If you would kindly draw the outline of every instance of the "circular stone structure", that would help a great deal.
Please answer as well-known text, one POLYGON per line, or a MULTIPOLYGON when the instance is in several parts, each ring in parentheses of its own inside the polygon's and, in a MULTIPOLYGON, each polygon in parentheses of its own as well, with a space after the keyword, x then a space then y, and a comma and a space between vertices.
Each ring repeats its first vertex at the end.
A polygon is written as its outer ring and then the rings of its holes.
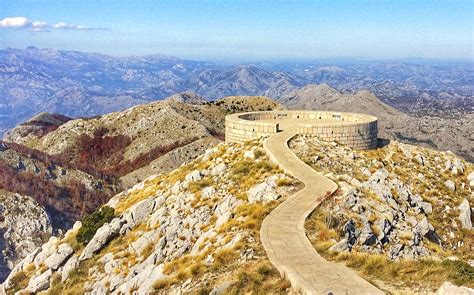
POLYGON ((225 138, 226 142, 243 142, 274 134, 283 130, 291 129, 296 134, 315 136, 325 141, 334 141, 351 147, 357 149, 371 149, 377 146, 378 119, 373 116, 363 114, 342 112, 324 111, 310 111, 288 110, 286 111, 270 111, 239 113, 226 116, 225 121, 225 138))

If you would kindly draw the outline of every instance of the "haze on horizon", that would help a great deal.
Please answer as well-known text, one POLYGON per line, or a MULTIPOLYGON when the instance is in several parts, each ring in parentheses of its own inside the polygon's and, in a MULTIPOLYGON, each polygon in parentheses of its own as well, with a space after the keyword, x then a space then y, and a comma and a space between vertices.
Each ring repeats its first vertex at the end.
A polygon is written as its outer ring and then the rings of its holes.
POLYGON ((472 20, 474 8, 474 2, 469 0, 441 1, 347 1, 261 1, 226 1, 128 1, 43 1, 7 0, 0 3, 0 47, 24 48, 30 46, 96 52, 113 55, 142 55, 159 53, 190 59, 233 61, 238 60, 265 60, 312 59, 334 57, 366 57, 379 59, 415 57, 448 59, 453 58, 474 59, 474 37, 472 20))

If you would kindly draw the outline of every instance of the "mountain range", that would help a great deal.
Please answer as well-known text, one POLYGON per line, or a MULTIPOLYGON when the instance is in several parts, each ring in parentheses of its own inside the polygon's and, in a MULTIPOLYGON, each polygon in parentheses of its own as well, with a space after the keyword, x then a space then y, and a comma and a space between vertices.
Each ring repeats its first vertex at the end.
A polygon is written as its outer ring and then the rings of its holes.
POLYGON ((455 118, 474 111, 474 71, 471 62, 449 64, 425 63, 410 60, 374 61, 347 60, 340 62, 327 60, 311 62, 225 64, 197 61, 191 61, 163 55, 153 55, 138 57, 114 57, 93 53, 29 47, 25 49, 6 48, 0 51, 0 134, 42 111, 57 113, 72 117, 92 116, 122 110, 132 106, 162 99, 177 93, 193 92, 209 100, 231 95, 264 95, 274 99, 279 99, 308 84, 325 83, 342 92, 356 93, 361 90, 371 91, 383 101, 407 113, 420 116, 425 115, 455 118))

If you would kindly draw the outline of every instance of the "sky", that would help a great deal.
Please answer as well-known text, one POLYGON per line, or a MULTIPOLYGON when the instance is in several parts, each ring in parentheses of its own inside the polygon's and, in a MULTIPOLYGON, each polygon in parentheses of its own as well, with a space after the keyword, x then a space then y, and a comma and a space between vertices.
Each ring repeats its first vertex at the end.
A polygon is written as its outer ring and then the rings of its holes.
POLYGON ((0 47, 24 48, 28 46, 95 52, 120 56, 155 54, 159 53, 189 59, 231 61, 242 60, 289 60, 346 57, 391 58, 419 57, 424 58, 465 58, 474 59, 474 0, 415 1, 399 0, 395 1, 375 0, 368 1, 332 0, 323 1, 289 0, 234 0, 143 1, 137 0, 82 0, 44 0, 0 0, 0 47))

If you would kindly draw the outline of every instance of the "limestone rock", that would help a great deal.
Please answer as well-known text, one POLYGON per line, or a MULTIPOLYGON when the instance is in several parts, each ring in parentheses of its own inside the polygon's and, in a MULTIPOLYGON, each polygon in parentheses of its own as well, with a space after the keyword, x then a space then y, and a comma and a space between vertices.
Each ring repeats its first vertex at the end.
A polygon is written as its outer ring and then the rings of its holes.
POLYGON ((67 280, 71 271, 77 266, 78 259, 77 255, 72 255, 69 259, 64 265, 61 272, 61 281, 63 282, 67 280))
POLYGON ((114 237, 118 235, 121 228, 124 222, 120 218, 115 218, 115 219, 99 228, 92 239, 87 245, 78 260, 81 261, 91 258, 94 254, 100 250, 114 237))
POLYGON ((459 218, 462 224, 462 227, 466 229, 472 229, 471 209, 470 205, 467 199, 464 199, 458 208, 460 212, 459 218))
POLYGON ((44 243, 46 242, 53 233, 53 229, 50 218, 44 207, 29 197, 0 190, 0 282, 6 279, 13 267, 44 243))
POLYGON ((201 175, 200 171, 196 170, 194 170, 185 176, 185 180, 189 182, 192 182, 197 181, 201 179, 201 175))
POLYGON ((431 225, 426 217, 425 217, 417 224, 416 229, 421 235, 427 238, 433 242, 438 244, 442 244, 440 239, 436 233, 434 227, 431 225))
POLYGON ((267 178, 265 182, 258 184, 251 188, 248 192, 248 201, 251 203, 260 202, 267 203, 274 200, 276 200, 281 196, 275 191, 276 185, 276 180, 274 176, 267 178))
POLYGON ((449 190, 453 191, 457 190, 456 189, 455 183, 452 180, 448 180, 444 182, 444 184, 449 190))
POLYGON ((47 258, 51 255, 54 254, 57 248, 57 243, 58 239, 55 237, 51 237, 48 241, 48 242, 42 245, 41 248, 42 249, 40 253, 35 257, 34 262, 36 268, 39 268, 41 264, 43 264, 46 258, 47 258))
POLYGON ((213 168, 210 173, 213 176, 218 176, 225 172, 225 171, 227 168, 227 167, 225 163, 220 163, 213 168))
POLYGON ((436 294, 439 295, 474 295, 474 289, 463 286, 457 286, 449 282, 444 282, 441 286, 437 291, 436 294))
POLYGON ((465 167, 461 160, 457 158, 453 158, 452 160, 448 160, 445 165, 445 170, 450 170, 451 172, 451 174, 456 175, 463 174, 464 172, 465 167))
POLYGON ((244 154, 244 159, 248 159, 252 160, 255 159, 255 156, 253 148, 252 150, 245 151, 244 154))
POLYGON ((474 172, 471 172, 467 177, 468 183, 469 181, 469 186, 474 189, 474 172))
POLYGON ((334 245, 329 248, 329 251, 340 252, 350 249, 349 248, 348 242, 346 238, 342 238, 338 243, 334 245))
POLYGON ((228 221, 232 218, 233 214, 231 212, 227 212, 217 218, 215 225, 215 228, 218 229, 228 221))
POLYGON ((47 267, 53 269, 51 270, 56 270, 72 255, 74 251, 69 244, 65 243, 59 246, 56 252, 47 258, 44 262, 47 267))
POLYGON ((41 274, 35 276, 31 278, 26 289, 29 291, 27 292, 35 293, 46 290, 50 287, 50 280, 52 275, 52 271, 53 270, 49 269, 48 270, 41 274))
POLYGON ((415 159, 420 165, 424 166, 426 163, 426 159, 423 155, 419 154, 418 153, 415 157, 415 159))
POLYGON ((201 197, 205 200, 210 198, 216 193, 216 189, 212 186, 208 186, 208 187, 203 188, 201 192, 201 197))
POLYGON ((135 226, 142 223, 150 214, 154 210, 155 206, 155 200, 152 198, 148 199, 146 199, 141 201, 134 205, 129 209, 129 212, 132 218, 133 222, 135 226))

